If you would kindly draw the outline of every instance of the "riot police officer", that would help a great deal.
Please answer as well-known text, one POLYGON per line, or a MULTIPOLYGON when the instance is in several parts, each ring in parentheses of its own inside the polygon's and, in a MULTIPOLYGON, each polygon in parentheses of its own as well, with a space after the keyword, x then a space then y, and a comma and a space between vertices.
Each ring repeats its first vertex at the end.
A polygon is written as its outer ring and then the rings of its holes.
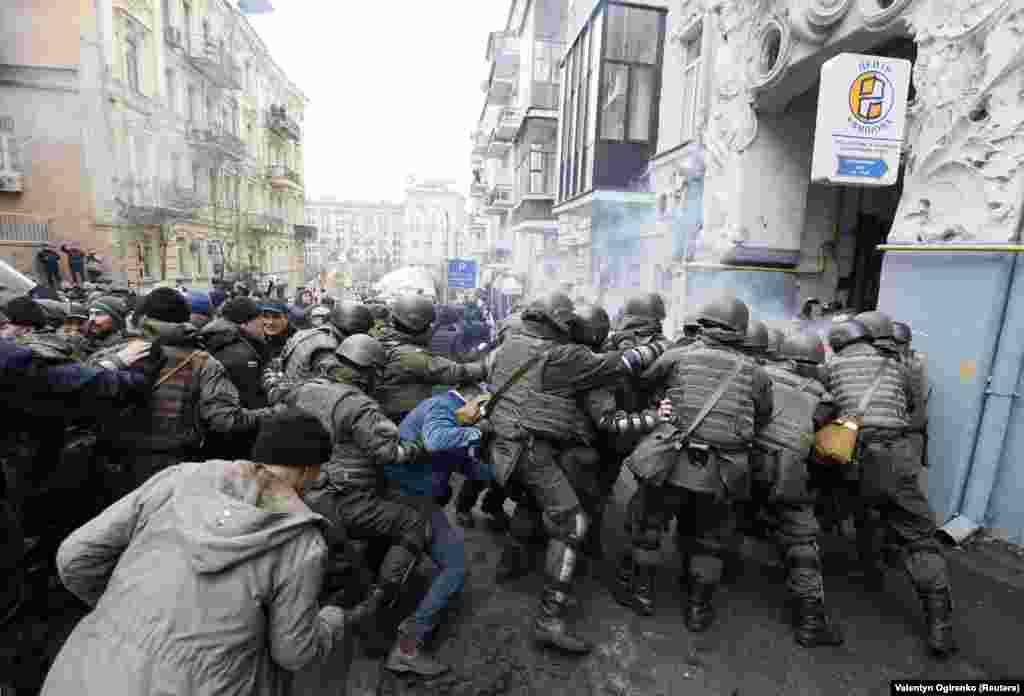
MULTIPOLYGON (((892 338, 892 320, 884 313, 876 312, 869 316, 859 315, 862 328, 866 318, 868 335, 849 340, 850 329, 834 327, 828 338, 836 351, 834 358, 826 365, 827 383, 841 417, 859 418, 861 423, 856 455, 858 482, 859 505, 876 509, 895 552, 918 592, 927 620, 927 644, 934 655, 947 657, 956 650, 952 627, 952 603, 948 568, 937 538, 933 512, 918 483, 919 463, 907 434, 914 413, 921 406, 914 401, 915 393, 907 367, 891 351, 874 345, 874 339, 892 338), (860 404, 866 395, 871 396, 862 414, 860 404)), ((880 584, 882 570, 874 560, 874 551, 864 547, 873 541, 872 534, 859 531, 860 546, 870 573, 880 574, 875 583, 880 584)))
POLYGON ((321 373, 319 366, 320 360, 326 360, 335 364, 334 355, 341 342, 352 335, 369 333, 373 320, 369 310, 365 305, 352 301, 342 301, 332 308, 323 324, 296 332, 288 341, 281 354, 281 359, 285 376, 290 382, 309 379, 321 373))
POLYGON ((649 439, 641 443, 628 461, 641 483, 629 504, 627 528, 631 536, 630 570, 621 572, 612 592, 619 602, 643 615, 654 613, 654 576, 662 530, 673 513, 677 514, 682 535, 678 541, 689 586, 685 622, 690 631, 702 632, 711 626, 714 616, 712 597, 722 577, 725 553, 737 543, 735 503, 750 498, 749 452, 756 430, 771 418, 772 409, 771 381, 761 367, 740 350, 749 322, 748 306, 730 294, 720 294, 706 302, 695 316, 702 326, 700 339, 692 345, 667 351, 642 377, 653 386, 665 388, 676 415, 678 429, 671 433, 656 431, 648 438, 678 440, 678 451, 654 458, 649 439))

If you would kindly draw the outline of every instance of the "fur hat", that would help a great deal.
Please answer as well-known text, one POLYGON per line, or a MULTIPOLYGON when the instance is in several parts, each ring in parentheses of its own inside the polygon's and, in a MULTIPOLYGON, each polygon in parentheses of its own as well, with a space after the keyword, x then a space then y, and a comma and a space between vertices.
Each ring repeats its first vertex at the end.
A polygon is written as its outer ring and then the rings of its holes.
POLYGON ((46 312, 41 305, 31 298, 26 296, 21 296, 10 300, 4 309, 4 313, 8 317, 8 321, 13 324, 23 326, 30 326, 36 329, 46 328, 48 324, 46 312))
POLYGON ((161 287, 153 290, 145 297, 137 310, 137 313, 154 320, 179 324, 188 322, 190 314, 188 302, 182 294, 171 288, 161 287))
POLYGON ((222 307, 221 312, 222 316, 226 319, 237 324, 244 324, 260 316, 261 312, 259 305, 251 297, 239 296, 225 302, 222 307))

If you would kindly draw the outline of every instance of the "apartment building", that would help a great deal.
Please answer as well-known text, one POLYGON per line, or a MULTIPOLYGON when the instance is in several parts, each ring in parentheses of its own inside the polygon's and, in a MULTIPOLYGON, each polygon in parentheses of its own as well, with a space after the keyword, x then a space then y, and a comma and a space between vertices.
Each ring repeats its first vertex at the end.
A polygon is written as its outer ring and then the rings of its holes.
POLYGON ((438 271, 446 267, 447 259, 466 257, 476 249, 475 240, 470 238, 467 232, 467 200, 463 194, 455 190, 453 181, 437 179, 418 179, 411 177, 406 182, 404 203, 406 237, 403 243, 404 265, 427 267, 438 271))
POLYGON ((355 283, 369 283, 403 264, 406 258, 406 234, 407 224, 405 207, 402 203, 340 200, 335 197, 325 197, 307 200, 305 212, 307 224, 318 229, 317 242, 311 247, 316 250, 318 266, 325 279, 333 272, 333 282, 326 282, 328 289, 336 291, 343 287, 349 287, 355 283))
MULTIPOLYGON (((73 161, 55 180, 47 157, 27 156, 34 166, 22 176, 22 192, 0 198, 0 213, 18 214, 22 220, 39 224, 0 224, 0 248, 33 249, 44 241, 75 241, 104 255, 122 278, 141 288, 180 281, 191 287, 207 287, 215 278, 261 284, 272 274, 289 293, 305 282, 303 243, 314 233, 303 221, 302 118, 308 100, 280 69, 235 3, 224 0, 102 0, 92 4, 35 2, 1 10, 4 28, 34 27, 18 36, 39 37, 39 44, 15 41, 20 53, 4 60, 4 68, 30 76, 24 86, 0 87, 0 110, 34 131, 25 138, 58 144, 73 161), (64 47, 56 46, 49 29, 64 25, 81 27, 64 47), (65 107, 36 121, 30 116, 58 99, 65 107), (61 67, 40 78, 53 65, 61 67)), ((20 254, 17 265, 33 271, 27 254, 20 254)))
POLYGON ((558 110, 562 94, 559 61, 563 52, 568 12, 565 0, 512 0, 504 28, 489 35, 486 46, 486 78, 483 85, 484 103, 473 135, 471 205, 468 232, 474 246, 474 256, 484 263, 488 279, 509 272, 520 286, 523 281, 532 289, 558 284, 562 269, 556 251, 558 226, 552 209, 557 191, 557 144, 558 110))

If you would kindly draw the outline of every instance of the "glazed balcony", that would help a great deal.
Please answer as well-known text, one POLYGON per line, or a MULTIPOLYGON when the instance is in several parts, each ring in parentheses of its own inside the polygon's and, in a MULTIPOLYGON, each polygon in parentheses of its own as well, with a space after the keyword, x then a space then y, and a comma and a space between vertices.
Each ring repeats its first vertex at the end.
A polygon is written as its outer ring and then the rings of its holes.
POLYGON ((493 137, 498 140, 507 141, 513 140, 518 132, 523 120, 523 110, 511 107, 504 107, 499 114, 498 120, 493 132, 493 137))
POLYGON ((193 35, 187 47, 189 59, 194 68, 208 79, 214 85, 223 89, 237 90, 242 88, 242 76, 241 69, 229 53, 224 48, 222 43, 202 35, 193 35))
POLYGON ((556 193, 557 156, 555 152, 551 151, 531 150, 521 159, 516 169, 517 197, 521 199, 528 197, 553 198, 556 193))
POLYGON ((266 113, 266 127, 281 137, 299 142, 301 138, 301 128, 297 122, 289 116, 284 106, 271 106, 266 113))
POLYGON ((300 175, 295 171, 282 164, 273 164, 268 167, 268 177, 272 187, 279 190, 290 190, 301 191, 303 187, 300 175))

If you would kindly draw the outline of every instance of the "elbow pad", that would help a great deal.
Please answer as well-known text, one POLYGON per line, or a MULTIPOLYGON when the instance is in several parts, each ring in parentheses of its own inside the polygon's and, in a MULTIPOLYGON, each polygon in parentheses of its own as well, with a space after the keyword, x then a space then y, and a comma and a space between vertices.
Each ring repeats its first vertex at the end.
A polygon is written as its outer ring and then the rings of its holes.
POLYGON ((645 411, 637 413, 627 413, 623 411, 618 411, 604 417, 599 424, 600 429, 615 435, 641 434, 650 432, 657 426, 659 419, 653 411, 645 411))
POLYGON ((633 374, 639 374, 649 367, 665 352, 669 345, 668 341, 652 341, 624 351, 622 358, 629 372, 633 374))

